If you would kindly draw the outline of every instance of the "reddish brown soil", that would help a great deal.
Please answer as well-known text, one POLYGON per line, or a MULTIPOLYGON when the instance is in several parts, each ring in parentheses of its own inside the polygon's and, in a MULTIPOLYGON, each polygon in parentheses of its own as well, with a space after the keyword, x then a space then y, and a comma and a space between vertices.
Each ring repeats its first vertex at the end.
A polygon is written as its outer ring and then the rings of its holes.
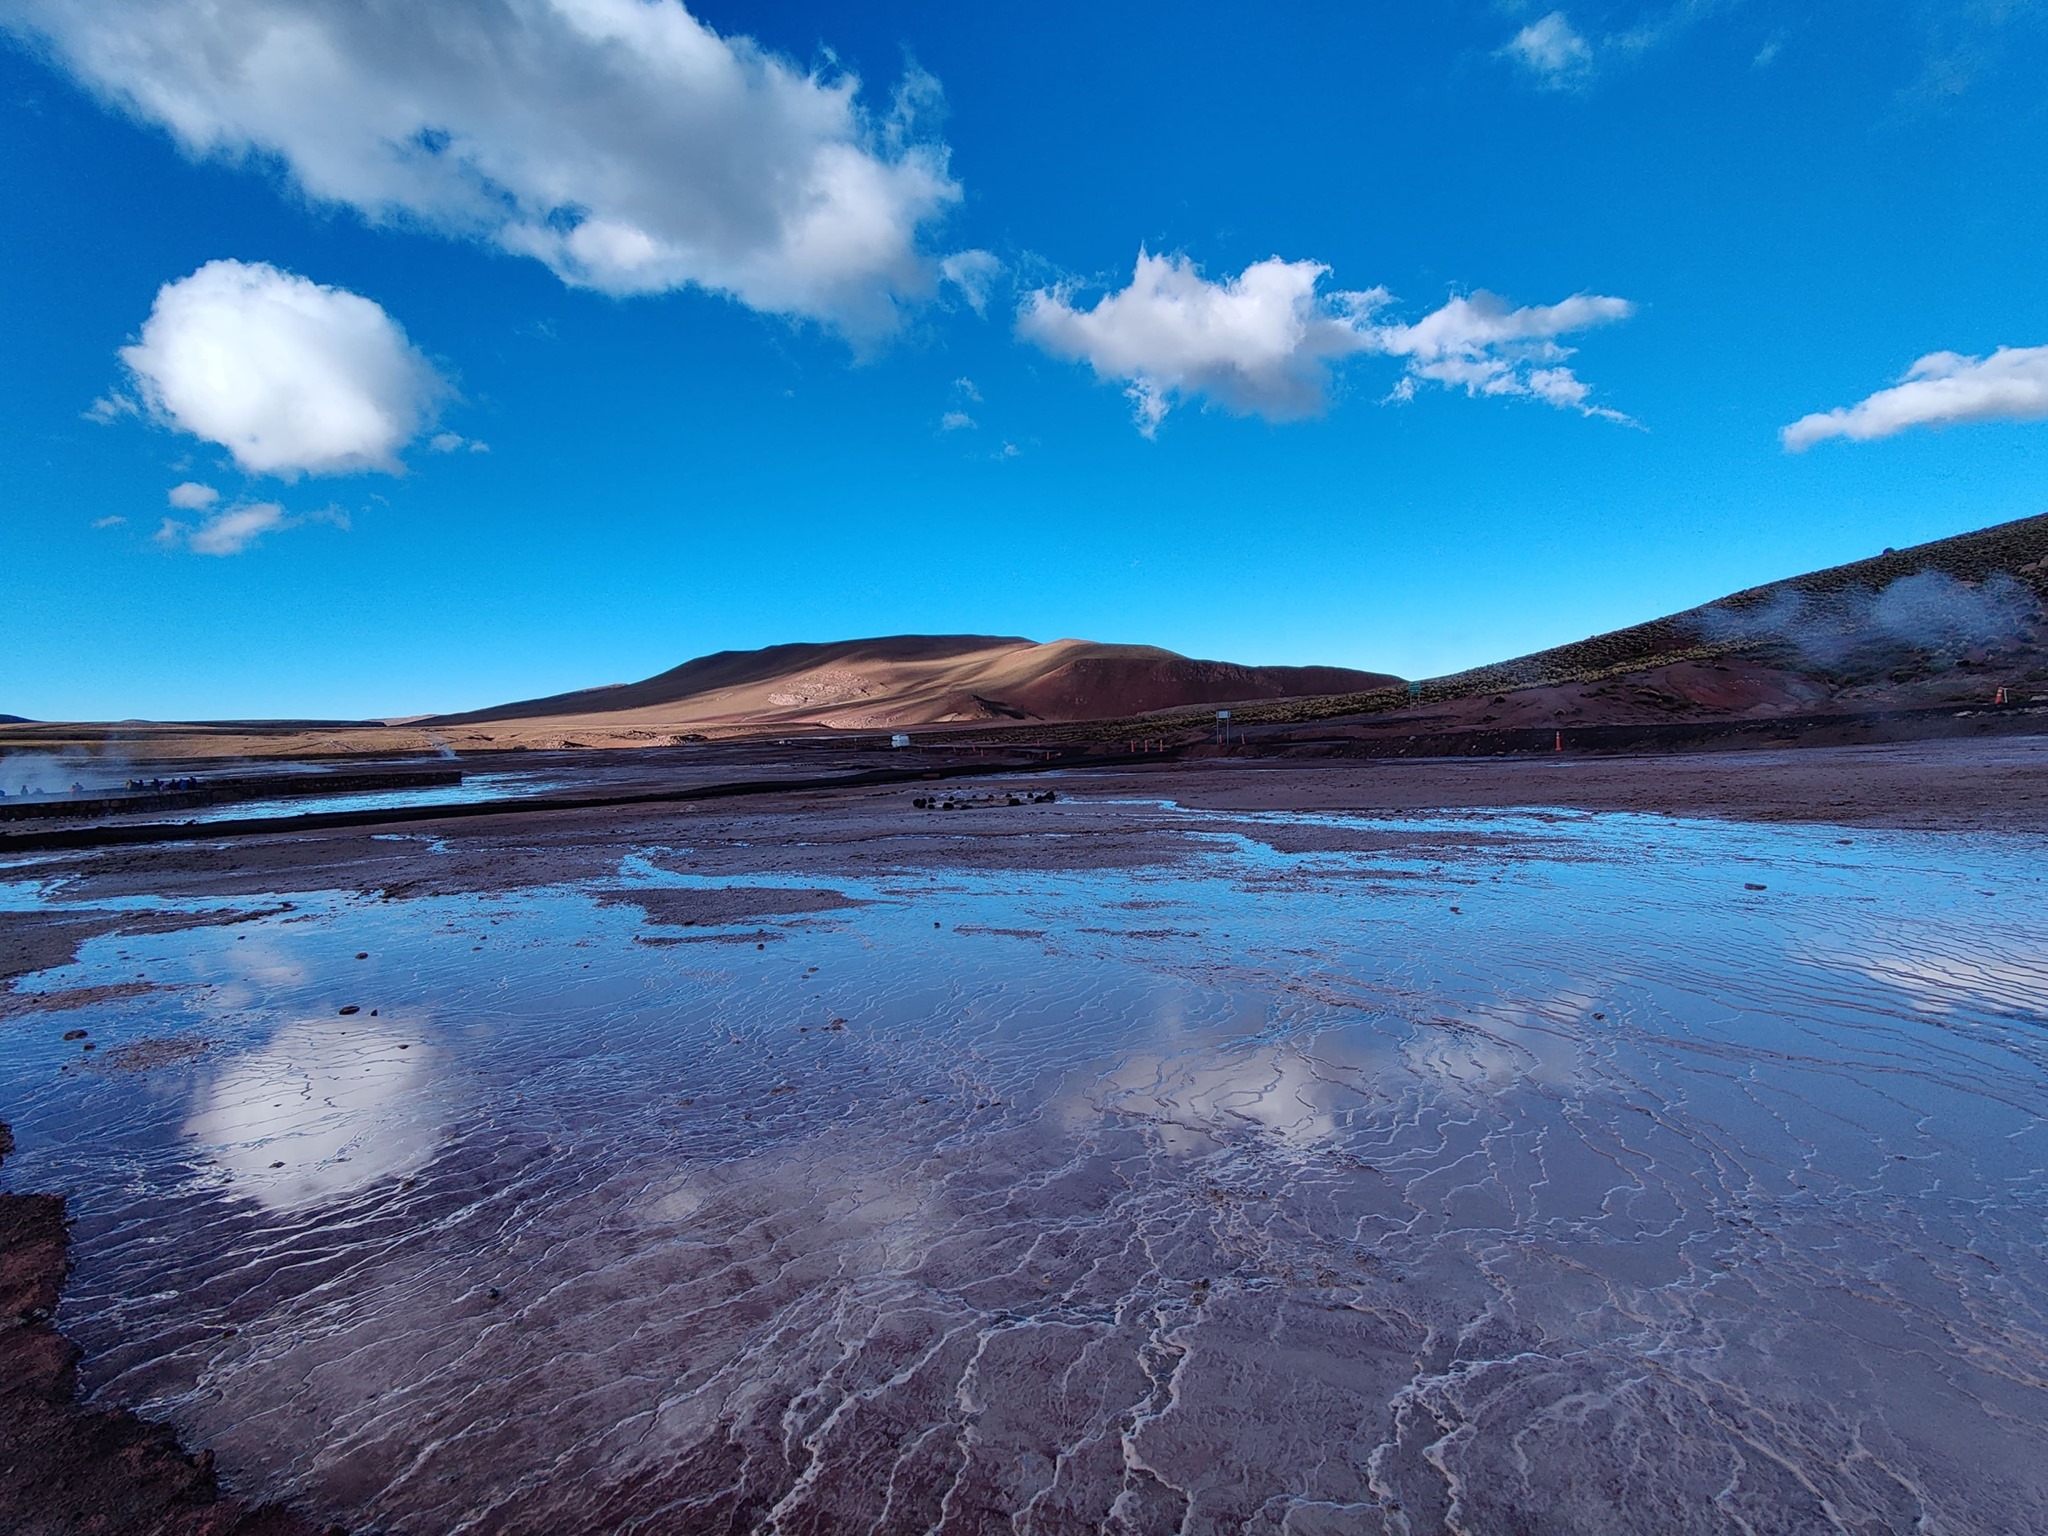
MULTIPOLYGON (((51 1194, 0 1194, 0 1528, 14 1536, 314 1536, 315 1527, 287 1508, 249 1505, 219 1489, 208 1453, 188 1454, 170 1429, 122 1409, 90 1409, 76 1402, 78 1350, 52 1322, 67 1268, 68 1232, 63 1197, 51 1194)), ((0 1157, 12 1150, 11 1132, 0 1123, 0 1157)))

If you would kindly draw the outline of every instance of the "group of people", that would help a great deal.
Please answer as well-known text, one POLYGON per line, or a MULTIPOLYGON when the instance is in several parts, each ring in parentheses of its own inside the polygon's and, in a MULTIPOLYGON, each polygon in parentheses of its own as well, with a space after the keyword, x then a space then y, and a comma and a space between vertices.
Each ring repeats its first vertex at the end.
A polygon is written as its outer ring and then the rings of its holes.
MULTIPOLYGON (((197 790, 201 782, 193 775, 173 778, 128 779, 124 787, 131 792, 172 792, 197 790)), ((28 798, 41 796, 45 793, 40 786, 23 782, 18 791, 19 797, 28 798)), ((90 792, 82 781, 75 780, 68 789, 71 795, 83 795, 90 792)), ((8 798, 8 792, 0 787, 0 799, 8 798)))

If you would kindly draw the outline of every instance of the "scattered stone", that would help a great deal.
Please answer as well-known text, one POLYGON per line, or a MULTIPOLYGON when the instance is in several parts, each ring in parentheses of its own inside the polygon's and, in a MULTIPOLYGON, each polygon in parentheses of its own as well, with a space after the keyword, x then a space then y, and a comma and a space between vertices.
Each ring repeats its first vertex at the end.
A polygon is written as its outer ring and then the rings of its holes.
POLYGON ((212 1048, 215 1042, 206 1038, 179 1037, 175 1038, 152 1038, 134 1041, 110 1051, 98 1064, 100 1070, 112 1072, 139 1072, 188 1063, 212 1048))
POLYGON ((354 1004, 342 1006, 339 1010, 340 1016, 349 1016, 354 1015, 360 1012, 360 1006, 354 1004))
POLYGON ((86 1039, 89 1032, 81 1028, 64 1031, 62 1038, 65 1042, 71 1042, 86 1039))
POLYGON ((365 960, 369 957, 368 952, 357 952, 355 956, 356 960, 365 960))
POLYGON ((1763 891, 1768 888, 1765 884, 1753 882, 1745 882, 1744 888, 1749 891, 1763 891))

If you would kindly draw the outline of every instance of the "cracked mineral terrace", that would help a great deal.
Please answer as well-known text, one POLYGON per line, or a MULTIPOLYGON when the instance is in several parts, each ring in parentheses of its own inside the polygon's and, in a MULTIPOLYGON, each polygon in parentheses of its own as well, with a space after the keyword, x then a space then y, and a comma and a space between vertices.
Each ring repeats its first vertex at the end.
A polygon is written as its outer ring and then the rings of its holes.
POLYGON ((85 1401, 170 1425, 233 1495, 362 1532, 2018 1532, 2048 1528, 2048 892, 2043 891, 2048 742, 2011 740, 1640 760, 1159 764, 1018 780, 1058 799, 929 815, 903 785, 362 828, 22 856, 0 871, 0 1095, 18 1143, 5 1180, 69 1201, 72 1272, 55 1320, 80 1348, 85 1401))

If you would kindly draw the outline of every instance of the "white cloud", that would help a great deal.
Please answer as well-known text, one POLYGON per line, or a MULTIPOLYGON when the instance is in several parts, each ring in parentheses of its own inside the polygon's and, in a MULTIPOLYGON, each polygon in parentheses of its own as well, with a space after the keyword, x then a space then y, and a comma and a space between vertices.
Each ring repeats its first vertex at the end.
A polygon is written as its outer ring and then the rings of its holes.
POLYGON ((95 399, 84 413, 86 418, 101 424, 109 424, 125 416, 139 414, 141 407, 133 398, 118 391, 113 391, 106 396, 95 399))
POLYGON ((124 110, 167 129, 191 154, 277 160, 313 198, 354 207, 376 222, 404 220, 536 258, 569 283, 624 295, 695 285, 725 293, 758 310, 817 318, 862 335, 892 328, 899 302, 931 291, 931 261, 919 250, 919 231, 960 197, 943 145, 916 139, 914 113, 937 92, 930 77, 915 72, 881 120, 861 108, 855 77, 808 72, 743 37, 723 38, 674 0, 448 0, 428 5, 356 0, 141 0, 112 7, 65 0, 0 0, 0 24, 44 38, 70 71, 124 110))
POLYGON ((229 556, 242 553, 258 539, 270 533, 322 522, 345 531, 351 526, 348 514, 335 506, 304 514, 294 514, 275 502, 241 502, 207 512, 197 524, 166 517, 154 537, 161 545, 187 548, 196 553, 212 556, 229 556))
POLYGON ((489 445, 482 441, 468 438, 451 431, 442 431, 432 436, 426 444, 432 451, 445 454, 466 451, 473 454, 489 453, 489 445))
POLYGON ((1986 359, 1949 352, 1931 353, 1914 364, 1901 383, 1871 395, 1855 405, 1809 415, 1781 430, 1781 440, 1786 450, 1798 452, 1832 436, 1864 441, 1891 436, 1912 427, 2004 420, 2022 421, 2048 418, 2048 346, 2018 348, 2002 346, 1986 359))
POLYGON ((982 401, 982 396, 974 381, 970 378, 964 376, 954 379, 953 389, 964 399, 978 403, 982 401))
POLYGON ((947 411, 940 420, 941 431, 950 431, 975 428, 977 424, 971 416, 961 410, 947 411))
POLYGON ((1088 362, 1099 378, 1124 382, 1143 431, 1150 436, 1178 396, 1204 395, 1236 413, 1286 419, 1313 414, 1323 406, 1329 360, 1364 349, 1354 314, 1384 299, 1384 293, 1317 295, 1316 288, 1327 269, 1317 262, 1270 258, 1221 283, 1209 282, 1185 257, 1152 255, 1140 250, 1131 284, 1086 310, 1073 308, 1064 292, 1041 290, 1028 296, 1019 315, 1019 333, 1056 356, 1088 362))
POLYGON ((992 288, 1005 269, 1001 260, 986 250, 972 249, 949 254, 939 262, 939 271, 942 279, 957 288, 977 315, 984 313, 992 288))
POLYGON ((1590 75, 1593 65, 1592 47, 1573 27, 1562 11, 1554 11, 1521 29, 1501 51, 1530 72, 1545 88, 1566 89, 1581 83, 1590 75))
POLYGON ((96 530, 106 529, 126 525, 127 517, 120 515, 107 515, 93 521, 91 525, 96 530))
POLYGON ((156 535, 158 541, 167 545, 182 544, 197 553, 215 556, 226 556, 240 553, 262 535, 288 525, 287 515, 283 507, 275 503, 256 503, 230 507, 212 515, 196 527, 169 518, 165 518, 156 535))
POLYGON ((1522 396, 1616 420, 1619 413, 1588 403, 1589 388, 1565 364, 1573 352, 1558 339, 1571 332, 1628 316, 1633 306, 1618 298, 1581 294, 1556 305, 1515 309, 1486 292, 1457 297, 1413 324, 1383 323, 1378 317, 1391 301, 1385 290, 1318 292, 1327 268, 1318 263, 1274 258, 1251 264, 1238 277, 1211 283, 1185 258, 1139 254, 1131 285, 1081 310, 1064 291, 1041 290, 1028 297, 1019 315, 1019 333, 1055 355, 1089 363, 1099 378, 1124 383, 1142 431, 1151 436, 1174 403, 1199 395, 1237 413, 1284 421, 1314 414, 1325 406, 1333 364, 1360 353, 1402 358, 1408 370, 1389 398, 1410 399, 1420 382, 1432 382, 1476 396, 1522 396))
POLYGON ((285 476, 398 470, 397 452, 416 434, 445 384, 383 309, 368 299, 263 265, 216 260, 161 289, 138 342, 120 352, 152 414, 176 428, 225 447, 245 471, 285 476))
POLYGON ((175 508, 192 511, 203 510, 215 504, 220 498, 220 493, 211 486, 187 481, 172 487, 167 494, 168 504, 175 508))
POLYGON ((1576 295, 1554 305, 1513 308, 1494 295, 1483 292, 1455 298, 1414 324, 1377 327, 1374 333, 1376 349, 1408 359, 1410 372, 1395 386, 1394 398, 1411 399, 1419 379, 1463 389, 1469 396, 1523 396, 1611 420, 1626 420, 1617 412, 1587 403, 1590 390, 1564 363, 1573 353, 1557 339, 1563 335, 1630 317, 1634 308, 1628 301, 1608 296, 1576 295))

